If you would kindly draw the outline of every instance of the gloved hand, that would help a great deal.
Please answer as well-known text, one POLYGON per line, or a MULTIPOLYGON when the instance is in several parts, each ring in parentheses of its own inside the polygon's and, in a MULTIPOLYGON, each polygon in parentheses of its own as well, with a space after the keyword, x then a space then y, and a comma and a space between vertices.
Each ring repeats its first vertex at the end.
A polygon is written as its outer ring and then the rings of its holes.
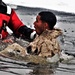
POLYGON ((27 38, 27 39, 32 40, 35 38, 36 34, 36 32, 32 29, 31 29, 26 26, 23 26, 19 28, 18 32, 20 33, 27 38))

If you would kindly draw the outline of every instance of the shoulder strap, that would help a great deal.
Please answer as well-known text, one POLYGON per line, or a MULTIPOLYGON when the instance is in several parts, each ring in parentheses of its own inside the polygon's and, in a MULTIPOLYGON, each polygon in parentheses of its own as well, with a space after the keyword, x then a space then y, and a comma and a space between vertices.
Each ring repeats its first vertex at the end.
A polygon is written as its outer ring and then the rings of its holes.
POLYGON ((9 6, 7 6, 7 14, 9 14, 10 16, 12 9, 11 11, 11 7, 9 6))
POLYGON ((8 6, 4 6, 0 5, 0 13, 8 15, 10 15, 12 11, 11 7, 7 5, 8 6))

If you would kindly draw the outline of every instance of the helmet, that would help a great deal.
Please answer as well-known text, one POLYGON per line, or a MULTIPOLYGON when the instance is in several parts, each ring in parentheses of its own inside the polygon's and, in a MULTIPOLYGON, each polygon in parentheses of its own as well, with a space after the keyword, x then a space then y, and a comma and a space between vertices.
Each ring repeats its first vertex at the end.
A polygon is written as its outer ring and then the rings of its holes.
POLYGON ((0 1, 0 5, 5 6, 7 5, 1 0, 0 1))
POLYGON ((1 3, 3 1, 1 0, 0 0, 1 3))
POLYGON ((2 4, 2 0, 0 0, 0 4, 2 4))

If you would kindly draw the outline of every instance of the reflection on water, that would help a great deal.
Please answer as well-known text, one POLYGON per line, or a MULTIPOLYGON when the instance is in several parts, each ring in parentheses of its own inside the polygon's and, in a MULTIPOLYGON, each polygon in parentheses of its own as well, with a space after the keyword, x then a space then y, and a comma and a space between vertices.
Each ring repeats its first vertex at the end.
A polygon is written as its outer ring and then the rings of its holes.
POLYGON ((1 57, 0 58, 0 74, 5 75, 54 75, 55 71, 55 70, 58 66, 58 64, 56 64, 54 65, 55 64, 49 65, 50 64, 46 65, 38 65, 31 63, 30 63, 19 61, 12 60, 7 58, 1 57))
POLYGON ((40 68, 39 67, 32 70, 34 71, 29 74, 32 75, 38 75, 36 74, 41 75, 54 75, 55 71, 56 70, 45 67, 43 68, 44 67, 40 68))

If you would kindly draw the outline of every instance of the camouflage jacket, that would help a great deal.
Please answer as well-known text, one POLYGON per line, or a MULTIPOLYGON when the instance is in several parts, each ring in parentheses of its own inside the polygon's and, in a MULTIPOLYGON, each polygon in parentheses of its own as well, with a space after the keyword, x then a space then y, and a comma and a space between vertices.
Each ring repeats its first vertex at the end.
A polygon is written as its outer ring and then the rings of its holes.
POLYGON ((62 32, 60 29, 55 29, 51 30, 45 30, 41 35, 36 37, 33 42, 31 42, 27 48, 28 53, 35 55, 36 55, 44 57, 51 57, 55 55, 56 53, 60 54, 60 47, 58 41, 57 42, 56 38, 63 33, 62 32))

